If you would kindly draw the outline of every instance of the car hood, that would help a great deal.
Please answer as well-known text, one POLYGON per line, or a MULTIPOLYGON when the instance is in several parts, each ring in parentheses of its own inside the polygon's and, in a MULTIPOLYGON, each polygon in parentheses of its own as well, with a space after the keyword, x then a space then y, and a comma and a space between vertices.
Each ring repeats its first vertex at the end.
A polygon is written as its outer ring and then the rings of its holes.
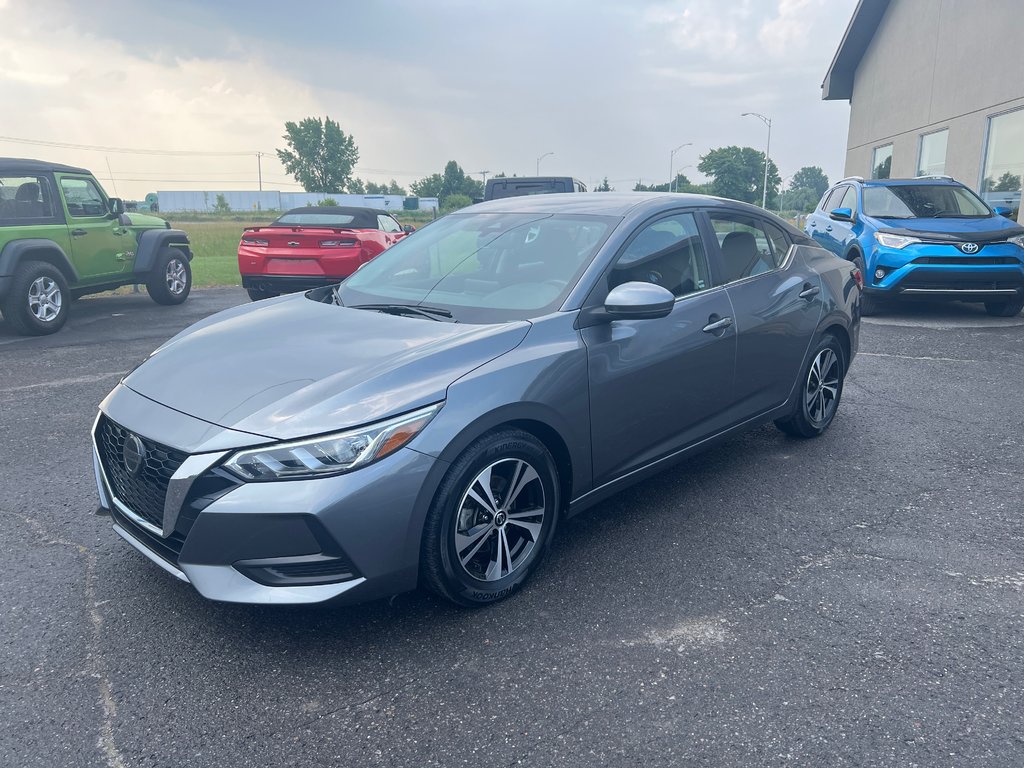
POLYGON ((288 439, 324 433, 371 422, 444 399, 448 385, 473 369, 511 350, 523 340, 531 324, 524 322, 489 325, 466 325, 344 308, 311 300, 301 293, 269 301, 245 305, 212 316, 172 338, 125 378, 123 384, 146 398, 216 425, 277 439, 288 439))
POLYGON ((126 214, 132 226, 138 227, 155 228, 166 228, 167 224, 165 220, 159 217, 135 212, 130 212, 126 214))
POLYGON ((961 242, 965 240, 980 242, 1003 240, 1024 233, 1023 227, 1001 216, 995 216, 977 219, 935 218, 901 219, 874 218, 880 231, 890 233, 912 236, 926 236, 931 239, 946 240, 953 242, 961 242))

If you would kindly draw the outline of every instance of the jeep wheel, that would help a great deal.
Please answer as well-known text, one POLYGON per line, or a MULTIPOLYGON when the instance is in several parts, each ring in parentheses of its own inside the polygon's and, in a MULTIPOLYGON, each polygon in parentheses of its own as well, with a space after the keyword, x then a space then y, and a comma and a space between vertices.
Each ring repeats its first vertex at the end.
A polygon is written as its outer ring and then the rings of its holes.
POLYGON ((25 335, 46 335, 59 331, 66 321, 70 302, 67 283, 61 272, 48 262, 26 261, 17 267, 13 276, 11 289, 2 307, 4 318, 16 332, 25 335))
POLYGON ((158 304, 169 305, 179 304, 185 301, 191 291, 192 277, 189 261, 181 251, 168 247, 161 250, 157 257, 150 276, 146 284, 147 291, 152 299, 158 304))

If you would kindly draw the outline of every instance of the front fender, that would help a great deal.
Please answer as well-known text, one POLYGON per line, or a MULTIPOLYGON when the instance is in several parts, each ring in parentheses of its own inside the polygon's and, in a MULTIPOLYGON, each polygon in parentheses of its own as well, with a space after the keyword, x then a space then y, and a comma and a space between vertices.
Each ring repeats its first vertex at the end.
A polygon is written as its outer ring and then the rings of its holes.
POLYGON ((147 274, 152 270, 159 252, 165 247, 174 247, 184 252, 190 262, 193 256, 189 243, 188 237, 184 231, 173 229, 153 229, 141 232, 138 237, 136 253, 133 272, 137 274, 147 274))

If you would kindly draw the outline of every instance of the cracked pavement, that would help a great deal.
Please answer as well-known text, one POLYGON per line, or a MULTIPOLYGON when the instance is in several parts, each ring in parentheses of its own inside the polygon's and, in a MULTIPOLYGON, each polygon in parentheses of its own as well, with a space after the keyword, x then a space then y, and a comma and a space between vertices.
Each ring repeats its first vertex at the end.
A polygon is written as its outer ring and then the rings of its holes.
POLYGON ((825 437, 807 442, 788 439, 769 425, 717 447, 562 524, 551 556, 523 593, 477 613, 453 608, 419 591, 357 608, 257 608, 209 603, 118 541, 106 518, 96 517, 88 433, 97 405, 119 376, 175 331, 211 312, 246 300, 240 289, 198 290, 182 308, 156 307, 144 294, 91 297, 77 302, 67 329, 50 338, 22 339, 0 322, 0 567, 4 588, 0 602, 0 766, 431 766, 488 765, 671 766, 1018 766, 1024 763, 1024 535, 1021 469, 1024 464, 1024 318, 998 321, 969 306, 911 306, 867 321, 837 420, 825 437))

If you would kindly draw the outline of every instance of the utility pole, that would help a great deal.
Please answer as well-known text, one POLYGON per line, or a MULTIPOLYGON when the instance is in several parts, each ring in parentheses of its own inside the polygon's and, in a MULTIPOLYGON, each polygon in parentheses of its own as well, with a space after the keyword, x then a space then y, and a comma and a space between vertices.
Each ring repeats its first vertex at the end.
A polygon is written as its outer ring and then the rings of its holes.
POLYGON ((483 179, 483 183, 486 188, 486 185, 487 175, 491 172, 488 170, 478 171, 477 173, 481 174, 483 179))
POLYGON ((771 133, 772 121, 770 118, 758 113, 746 112, 740 116, 755 116, 764 122, 767 127, 767 142, 765 156, 765 163, 763 193, 762 208, 766 210, 766 204, 767 184, 768 176, 771 133))
POLYGON ((257 155, 258 167, 259 191, 262 192, 262 176, 261 159, 263 153, 258 151, 255 155, 257 155))
POLYGON ((539 170, 540 162, 545 158, 554 154, 554 152, 547 152, 538 157, 536 163, 536 171, 535 175, 539 177, 539 170))

